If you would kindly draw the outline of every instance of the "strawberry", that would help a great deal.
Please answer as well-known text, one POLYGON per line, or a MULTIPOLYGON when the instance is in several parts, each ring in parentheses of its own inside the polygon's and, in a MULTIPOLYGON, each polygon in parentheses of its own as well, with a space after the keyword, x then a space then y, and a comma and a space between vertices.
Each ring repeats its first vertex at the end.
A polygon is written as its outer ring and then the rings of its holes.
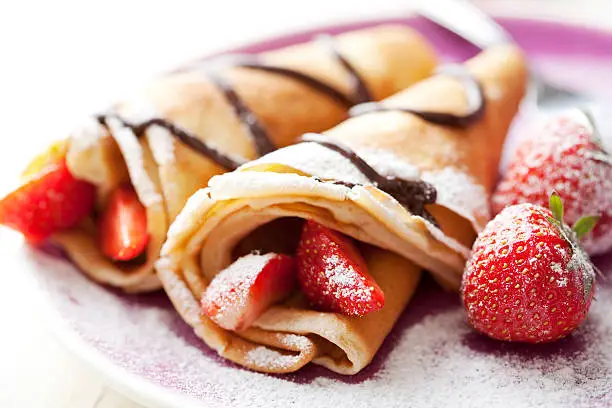
POLYGON ((39 158, 37 164, 28 167, 28 173, 22 185, 3 198, 0 202, 0 223, 22 233, 29 242, 34 243, 40 242, 55 232, 75 226, 87 216, 92 211, 95 201, 95 186, 87 182, 74 178, 69 171, 64 158, 56 158, 52 161, 47 161, 39 158))
POLYGON ((248 328, 266 309, 288 297, 297 287, 295 259, 290 256, 272 253, 262 255, 253 253, 240 258, 214 277, 204 294, 201 301, 204 314, 224 329, 238 331, 248 328))
POLYGON ((554 190, 558 192, 566 207, 565 221, 570 224, 576 223, 582 214, 600 214, 601 218, 596 227, 582 241, 583 246, 591 255, 604 253, 612 248, 612 165, 609 157, 600 144, 596 128, 587 126, 575 119, 563 116, 550 121, 542 132, 521 143, 508 169, 492 198, 493 209, 496 214, 506 206, 521 203, 531 203, 546 207, 550 193, 554 190))
POLYGON ((352 316, 362 316, 381 309, 384 304, 384 293, 369 273, 365 261, 349 238, 341 234, 309 220, 304 225, 297 252, 298 264, 298 277, 302 291, 314 306, 326 311, 330 311, 352 316))
POLYGON ((489 223, 474 243, 472 256, 467 265, 462 284, 462 295, 469 322, 475 329, 496 339, 534 343, 553 341, 567 335, 577 328, 587 315, 594 292, 594 267, 584 249, 578 244, 577 239, 586 234, 596 223, 597 217, 583 217, 572 229, 562 223, 563 207, 558 195, 552 194, 550 201, 552 211, 532 204, 521 204, 507 207, 489 223))
POLYGON ((124 184, 115 190, 110 197, 106 207, 100 216, 99 223, 100 244, 102 252, 108 257, 117 261, 129 261, 139 256, 145 250, 150 238, 147 227, 146 209, 142 204, 132 186, 128 184, 124 184))

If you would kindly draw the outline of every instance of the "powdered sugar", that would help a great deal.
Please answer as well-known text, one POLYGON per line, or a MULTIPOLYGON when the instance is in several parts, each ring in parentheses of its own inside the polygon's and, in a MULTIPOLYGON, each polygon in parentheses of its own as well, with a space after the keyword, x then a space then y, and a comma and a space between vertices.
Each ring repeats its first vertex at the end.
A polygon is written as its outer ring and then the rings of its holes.
POLYGON ((85 117, 78 126, 76 126, 71 135, 71 149, 78 151, 83 151, 96 146, 99 142, 107 133, 105 128, 93 117, 85 117))
MULTIPOLYGON (((438 192, 437 202, 464 217, 473 223, 476 230, 481 230, 490 218, 488 196, 483 187, 476 183, 474 179, 463 171, 453 168, 425 172, 421 175, 416 167, 407 161, 388 151, 371 149, 359 149, 355 151, 378 172, 385 176, 393 176, 409 180, 421 178, 434 185, 438 192)), ((332 150, 315 143, 302 143, 278 150, 250 163, 244 164, 243 169, 252 167, 265 163, 272 163, 288 165, 307 174, 325 179, 339 180, 359 184, 371 184, 370 180, 349 160, 332 150)))
POLYGON ((377 149, 359 149, 359 155, 380 174, 384 176, 393 176, 407 180, 415 180, 420 178, 420 174, 419 170, 405 159, 399 157, 393 153, 385 150, 377 149))
MULTIPOLYGON (((159 126, 154 125, 147 128, 145 133, 155 161, 160 165, 165 165, 175 161, 174 148, 175 141, 169 131, 159 126)), ((135 124, 142 123, 154 118, 162 116, 152 103, 141 95, 135 95, 129 99, 129 103, 123 104, 120 114, 127 122, 135 124)))
MULTIPOLYGON (((463 311, 454 297, 428 285, 421 288, 371 366, 354 377, 336 376, 321 368, 308 367, 295 375, 269 376, 244 370, 220 358, 191 333, 191 329, 183 323, 162 295, 128 296, 109 291, 89 281, 63 260, 55 260, 41 253, 8 245, 2 247, 17 254, 9 259, 17 261, 20 269, 35 276, 42 286, 41 291, 31 295, 45 298, 87 343, 117 365, 150 381, 161 388, 194 398, 194 406, 210 407, 225 406, 277 407, 294 406, 348 406, 355 408, 378 406, 423 408, 448 405, 473 408, 502 406, 585 407, 607 406, 612 395, 612 322, 608 315, 612 307, 612 287, 600 286, 587 323, 568 339, 551 345, 529 346, 511 345, 491 341, 473 333, 465 323, 463 311)), ((252 357, 257 360, 270 357, 270 352, 254 351, 252 357)))
MULTIPOLYGON (((501 343, 481 339, 467 327, 461 310, 452 310, 425 319, 406 334, 390 356, 388 369, 395 375, 411 379, 409 388, 423 395, 428 395, 428 401, 422 401, 412 406, 442 406, 453 400, 453 406, 478 407, 503 406, 542 406, 559 407, 596 406, 598 401, 610 392, 611 365, 612 353, 609 347, 612 342, 601 337, 610 334, 611 326, 595 328, 592 323, 572 340, 581 344, 581 348, 570 356, 557 352, 539 353, 537 347, 506 347, 501 343), (532 354, 531 358, 525 359, 524 353, 532 354), (523 349, 523 353, 514 351, 523 349)), ((562 344, 557 347, 548 347, 549 350, 563 349, 562 344)), ((386 381, 394 381, 389 376, 386 381)))
POLYGON ((272 369, 281 369, 284 367, 288 367, 296 363, 300 358, 299 354, 284 354, 269 348, 261 346, 263 347, 257 347, 251 350, 247 354, 247 360, 252 364, 256 366, 265 367, 272 369))
POLYGON ((304 336, 295 335, 291 334, 286 334, 281 339, 281 343, 291 349, 294 350, 298 349, 303 350, 312 347, 312 343, 304 336))
POLYGON ((176 160, 175 154, 174 139, 168 130, 159 126, 155 125, 148 128, 146 132, 152 151, 155 160, 158 165, 167 165, 172 163, 176 160))
POLYGON ((325 259, 326 268, 325 274, 330 283, 338 285, 356 285, 355 276, 355 271, 353 267, 349 265, 343 265, 340 259, 337 255, 333 255, 325 259))
POLYGON ((280 149, 250 163, 245 164, 242 168, 249 168, 264 163, 285 164, 310 175, 326 179, 339 180, 351 183, 360 184, 371 184, 370 180, 366 177, 355 167, 351 161, 338 153, 332 150, 315 143, 301 143, 296 145, 290 146, 280 149))
POLYGON ((362 275, 357 272, 349 263, 341 259, 336 255, 331 255, 325 259, 325 263, 326 267, 324 271, 327 283, 324 287, 328 287, 335 293, 334 297, 342 299, 348 298, 366 302, 372 298, 373 287, 364 284, 365 280, 362 275))
MULTIPOLYGON (((316 143, 300 143, 300 144, 280 149, 250 163, 244 164, 244 168, 252 167, 262 163, 275 163, 288 165, 310 175, 325 179, 338 180, 358 184, 371 184, 370 180, 348 159, 334 151, 316 143)), ((419 179, 419 170, 407 161, 386 150, 365 148, 367 149, 356 149, 356 153, 361 157, 380 174, 386 176, 394 176, 409 180, 419 179)))
POLYGON ((563 114, 562 116, 550 118, 546 127, 525 141, 519 148, 493 198, 494 206, 498 212, 505 205, 523 202, 531 202, 547 207, 549 193, 556 189, 565 203, 565 221, 571 225, 584 215, 600 214, 602 218, 594 230, 583 238, 582 243, 591 254, 603 253, 612 247, 612 166, 603 163, 596 155, 601 154, 595 146, 589 146, 588 141, 593 139, 591 126, 585 126, 584 119, 576 121, 576 115, 563 114))
POLYGON ((216 276, 214 280, 215 284, 211 284, 207 291, 210 297, 219 297, 233 290, 246 289, 251 286, 258 274, 268 262, 272 258, 277 254, 271 253, 261 255, 256 253, 252 253, 241 257, 216 276))
POLYGON ((144 160, 144 152, 135 134, 129 128, 124 126, 120 121, 114 118, 107 118, 107 124, 117 143, 122 152, 127 165, 132 183, 136 190, 140 200, 145 206, 150 206, 160 202, 162 198, 155 185, 148 175, 146 171, 144 160))
POLYGON ((477 231, 482 229, 486 223, 490 218, 490 213, 488 199, 488 195, 482 186, 476 183, 474 179, 464 172, 458 169, 449 167, 441 170, 424 172, 422 175, 423 180, 433 184, 437 191, 437 203, 454 211, 465 218, 471 221, 477 231))
POLYGON ((121 117, 129 123, 142 123, 155 117, 159 116, 159 112, 152 102, 142 94, 138 93, 139 94, 134 94, 127 98, 125 103, 121 104, 118 110, 121 117))
POLYGON ((254 285, 255 281, 265 266, 277 254, 271 253, 263 255, 252 253, 238 259, 224 270, 217 274, 208 287, 202 300, 214 310, 214 320, 224 328, 231 329, 239 326, 246 317, 248 304, 251 300, 250 292, 254 285))

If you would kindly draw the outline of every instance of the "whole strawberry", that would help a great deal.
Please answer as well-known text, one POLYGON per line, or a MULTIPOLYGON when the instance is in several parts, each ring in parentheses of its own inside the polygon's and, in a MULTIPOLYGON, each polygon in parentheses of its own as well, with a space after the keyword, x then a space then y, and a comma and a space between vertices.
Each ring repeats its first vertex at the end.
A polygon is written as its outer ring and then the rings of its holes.
POLYGON ((563 207, 558 195, 552 194, 550 201, 552 211, 532 204, 521 204, 507 207, 489 223, 474 243, 472 256, 467 265, 462 284, 462 295, 469 322, 475 329, 495 339, 535 343, 554 341, 567 335, 577 328, 587 315, 594 292, 594 268, 588 256, 577 240, 591 229, 597 221, 597 217, 583 217, 572 229, 562 223, 563 207))
POLYGON ((596 129, 568 116, 552 119, 542 132, 524 141, 519 147, 492 199, 494 213, 501 211, 505 206, 527 202, 543 206, 547 204, 549 195, 553 190, 558 192, 566 207, 565 221, 571 224, 575 223, 582 214, 600 214, 601 218, 594 230, 585 236, 582 243, 587 252, 592 255, 604 253, 612 248, 612 166, 609 157, 600 145, 596 129))

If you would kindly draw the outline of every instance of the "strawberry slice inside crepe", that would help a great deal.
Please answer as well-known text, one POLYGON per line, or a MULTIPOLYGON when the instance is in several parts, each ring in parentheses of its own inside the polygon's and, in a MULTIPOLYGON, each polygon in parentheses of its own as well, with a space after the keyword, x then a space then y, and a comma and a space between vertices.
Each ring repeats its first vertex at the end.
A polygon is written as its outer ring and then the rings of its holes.
POLYGON ((234 331, 240 331, 246 329, 271 306, 288 298, 299 286, 302 292, 314 307, 322 311, 333 312, 350 316, 361 316, 382 309, 384 302, 384 293, 367 270, 367 264, 350 238, 310 220, 304 224, 297 252, 296 257, 273 253, 264 254, 252 253, 241 257, 214 277, 202 298, 202 307, 205 314, 222 328, 234 331))
POLYGON ((367 264, 351 240, 352 239, 310 220, 305 223, 298 249, 298 276, 302 290, 313 305, 323 310, 335 312, 351 316, 363 316, 371 312, 380 310, 384 304, 384 293, 368 272, 367 264))
POLYGON ((124 184, 113 192, 106 207, 99 220, 99 229, 102 252, 111 259, 118 261, 128 261, 134 259, 144 252, 150 238, 147 228, 146 209, 142 204, 132 186, 128 184, 124 184))
POLYGON ((247 328, 270 306, 288 297, 297 288, 295 259, 286 255, 270 253, 263 255, 253 253, 240 258, 217 275, 212 281, 202 299, 202 306, 205 314, 221 327, 230 330, 239 331, 247 328))

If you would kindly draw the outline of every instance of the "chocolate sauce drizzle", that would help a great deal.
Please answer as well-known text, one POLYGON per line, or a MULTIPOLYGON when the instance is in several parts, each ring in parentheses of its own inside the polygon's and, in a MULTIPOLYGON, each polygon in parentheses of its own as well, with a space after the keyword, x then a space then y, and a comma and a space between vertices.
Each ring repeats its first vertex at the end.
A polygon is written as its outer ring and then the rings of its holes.
MULTIPOLYGON (((284 76, 300 82, 327 95, 348 108, 357 104, 361 104, 372 100, 371 95, 364 81, 355 68, 341 53, 337 48, 333 37, 323 36, 318 40, 324 42, 329 49, 331 54, 336 58, 349 75, 354 91, 351 98, 340 91, 321 80, 292 69, 269 65, 260 61, 255 57, 240 55, 228 60, 229 66, 251 69, 269 72, 284 76)), ((240 97, 229 82, 213 71, 208 71, 208 76, 217 87, 222 90, 226 98, 247 129, 255 144, 258 154, 262 156, 277 149, 265 128, 240 97)))
MULTIPOLYGON (((361 157, 349 148, 331 139, 319 134, 309 133, 301 137, 301 142, 313 142, 338 153, 349 160, 367 178, 371 181, 373 185, 395 198, 398 202, 409 210, 413 214, 421 216, 438 227, 438 224, 434 217, 429 213, 425 207, 426 204, 433 204, 436 202, 437 192, 434 186, 429 183, 422 180, 409 180, 391 176, 384 176, 379 173, 372 167, 361 157)), ((357 184, 342 181, 332 181, 332 183, 352 187, 357 184)))
POLYGON ((346 71, 350 76, 351 83, 354 90, 352 100, 354 104, 361 104, 372 101, 374 100, 364 81, 355 68, 344 56, 337 47, 337 43, 330 35, 321 35, 317 39, 326 45, 330 51, 341 64, 346 71))
POLYGON ((466 128, 482 118, 484 114, 485 106, 484 92, 481 85, 464 67, 457 65, 450 65, 442 68, 438 73, 453 77, 460 81, 465 89, 469 107, 468 112, 463 115, 457 115, 449 113, 430 111, 424 111, 416 109, 382 105, 376 102, 366 103, 355 106, 349 110, 349 115, 353 117, 378 112, 396 111, 408 113, 415 115, 428 122, 451 127, 466 128))
MULTIPOLYGON (((336 48, 332 39, 325 39, 327 44, 335 58, 337 58, 350 76, 355 88, 354 97, 349 97, 340 91, 321 80, 292 69, 264 64, 253 57, 241 55, 231 60, 229 66, 239 67, 264 71, 273 73, 291 78, 327 95, 348 108, 356 104, 370 101, 371 97, 363 80, 357 71, 341 54, 336 48)), ((201 140, 197 136, 167 120, 162 118, 153 118, 137 124, 131 123, 115 114, 96 115, 96 120, 103 126, 107 126, 106 120, 111 117, 118 120, 140 138, 150 126, 158 126, 165 129, 180 142, 212 160, 229 171, 234 170, 247 161, 223 153, 201 140)), ((265 128, 228 81, 213 71, 207 71, 208 78, 223 92, 226 99, 251 136, 258 154, 262 156, 277 149, 265 128)))
POLYGON ((361 102, 362 101, 348 97, 342 92, 322 81, 298 71, 287 68, 269 65, 258 61, 255 58, 242 58, 236 60, 232 65, 236 67, 246 68, 273 73, 293 79, 302 83, 327 95, 346 107, 347 109, 361 102))
POLYGON ((131 123, 114 114, 96 115, 96 120, 103 126, 107 126, 107 119, 112 118, 117 119, 124 126, 129 128, 139 139, 150 126, 158 126, 165 129, 175 138, 185 145, 210 159, 229 171, 235 170, 247 161, 245 160, 237 159, 221 152, 215 148, 197 138, 195 135, 162 118, 153 118, 137 124, 131 123))
MULTIPOLYGON (((319 40, 325 42, 331 53, 339 62, 349 75, 354 89, 354 95, 350 97, 321 80, 292 69, 265 64, 254 57, 239 55, 228 61, 231 66, 264 71, 273 73, 293 79, 321 92, 326 94, 338 102, 349 108, 354 105, 364 103, 372 100, 371 95, 363 79, 355 68, 341 53, 336 47, 333 37, 325 36, 319 40)), ((244 102, 229 82, 214 72, 209 71, 208 76, 223 93, 237 115, 246 127, 254 142, 257 152, 262 156, 277 149, 267 131, 255 115, 244 102)))
POLYGON ((260 157, 277 149, 272 141, 268 133, 255 115, 238 95, 231 85, 223 78, 215 73, 210 72, 209 77, 224 94, 225 97, 232 107, 235 113, 247 129, 252 138, 258 153, 260 157))

